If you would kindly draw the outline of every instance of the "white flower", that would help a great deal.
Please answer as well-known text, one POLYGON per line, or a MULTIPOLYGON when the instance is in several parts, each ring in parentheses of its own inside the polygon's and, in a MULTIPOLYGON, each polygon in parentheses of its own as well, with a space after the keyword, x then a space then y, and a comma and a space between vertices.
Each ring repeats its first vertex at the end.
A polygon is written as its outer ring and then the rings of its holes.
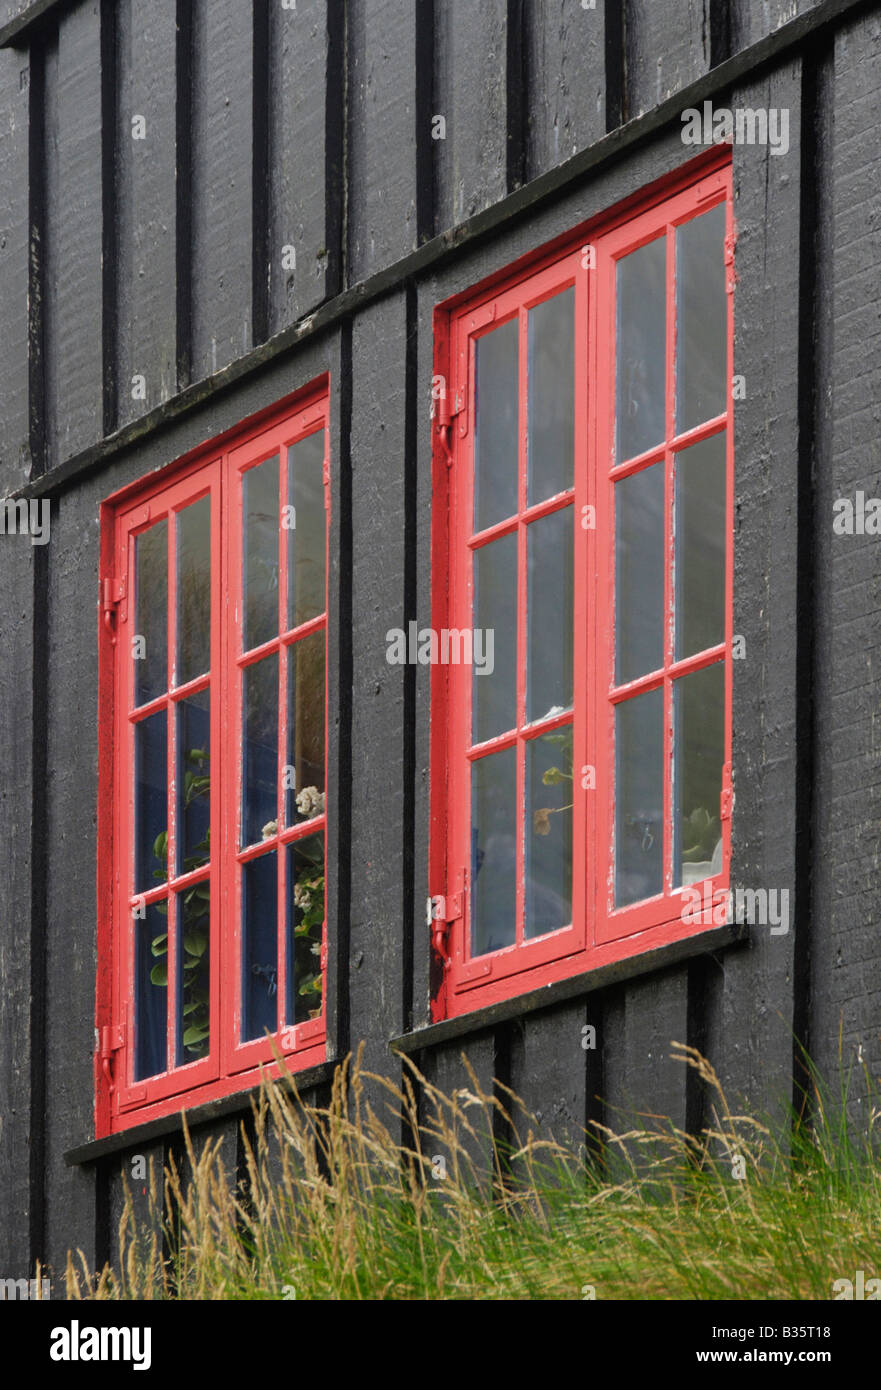
POLYGON ((311 892, 309 888, 298 883, 294 887, 294 902, 296 907, 306 912, 311 907, 311 892))
POLYGON ((311 947, 311 953, 316 956, 320 956, 321 952, 321 943, 316 941, 311 947))
POLYGON ((303 788, 296 796, 297 809, 300 815, 308 819, 324 812, 325 808, 325 794, 319 792, 315 786, 303 788))
POLYGON ((269 838, 276 834, 278 829, 278 824, 277 820, 272 820, 264 825, 261 832, 263 839, 269 838))

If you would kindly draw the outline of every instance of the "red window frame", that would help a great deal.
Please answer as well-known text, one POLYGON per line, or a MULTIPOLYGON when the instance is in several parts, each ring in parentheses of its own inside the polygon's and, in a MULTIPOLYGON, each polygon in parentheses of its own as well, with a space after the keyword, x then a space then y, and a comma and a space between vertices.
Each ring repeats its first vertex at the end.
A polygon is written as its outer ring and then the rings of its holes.
MULTIPOLYGON (((730 151, 716 152, 464 296, 456 296, 435 311, 432 566, 432 621, 435 631, 473 626, 472 551, 493 535, 472 532, 475 416, 475 342, 519 314, 518 513, 491 531, 518 533, 517 731, 471 747, 472 672, 465 665, 436 665, 432 670, 431 808, 429 921, 442 974, 431 1003, 433 1020, 451 1017, 693 935, 712 923, 706 917, 683 922, 683 885, 675 888, 672 875, 673 679, 718 661, 724 664, 724 760, 720 806, 722 870, 699 884, 701 893, 728 891, 730 857, 731 675, 733 596, 733 224, 730 151), (529 738, 572 723, 573 737, 573 782, 572 837, 572 921, 565 927, 524 941, 524 820, 517 819, 516 943, 472 957, 470 946, 471 761, 492 748, 522 747, 529 738), (725 640, 711 650, 673 662, 673 453, 723 430, 725 435, 725 640), (675 289, 674 228, 721 203, 726 207, 727 381, 725 413, 677 437, 674 416, 675 289), (614 465, 616 261, 660 235, 666 235, 665 440, 646 455, 614 465), (662 893, 625 907, 614 906, 614 705, 638 689, 664 689, 664 844, 662 893), (665 569, 663 669, 624 687, 615 686, 615 483, 659 459, 664 463, 665 569), (570 504, 574 522, 574 703, 571 711, 529 726, 524 723, 526 524, 570 504), (525 318, 530 307, 573 284, 575 291, 575 362, 574 487, 529 509, 525 508, 528 362, 525 318)), ((517 753, 517 808, 525 805, 523 754, 517 753)))
MULTIPOLYGON (((328 380, 323 378, 304 393, 106 499, 101 508, 102 562, 99 610, 99 803, 96 1130, 98 1137, 257 1085, 262 1071, 278 1073, 273 1050, 282 1054, 289 1070, 298 1071, 326 1060, 326 901, 319 960, 324 983, 319 1017, 286 1023, 288 912, 284 882, 286 846, 320 833, 326 859, 326 809, 308 819, 285 826, 283 773, 287 746, 287 666, 294 643, 317 632, 325 633, 324 728, 325 788, 327 761, 327 646, 330 501, 328 380), (176 875, 147 892, 134 892, 134 725, 151 712, 172 708, 210 685, 210 860, 207 866, 176 875), (243 478, 250 468, 279 455, 279 508, 288 504, 288 448, 323 430, 324 612, 295 627, 288 627, 288 545, 280 527, 278 559, 279 630, 275 637, 243 654, 243 478), (140 1080, 135 1077, 135 913, 205 880, 210 882, 209 979, 211 1029, 207 1055, 140 1080), (274 850, 277 870, 277 1028, 273 1036, 240 1041, 242 1010, 242 865, 274 850), (243 753, 243 669, 273 652, 278 654, 277 829, 257 844, 241 848, 243 753), (177 687, 174 683, 177 560, 172 517, 204 496, 211 498, 210 672, 177 687), (133 644, 135 633, 134 572, 136 537, 165 517, 168 521, 167 693, 135 706, 133 644)), ((177 1053, 176 912, 168 911, 167 985, 166 990, 167 1060, 177 1053)), ((175 863, 175 719, 166 716, 168 865, 175 863)))

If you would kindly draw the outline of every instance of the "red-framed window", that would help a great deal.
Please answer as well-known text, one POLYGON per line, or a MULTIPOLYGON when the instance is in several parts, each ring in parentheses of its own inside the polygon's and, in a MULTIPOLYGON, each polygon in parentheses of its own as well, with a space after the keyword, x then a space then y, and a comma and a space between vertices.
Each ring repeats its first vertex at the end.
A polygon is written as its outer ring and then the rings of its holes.
POLYGON ((430 917, 444 976, 432 1002, 435 1019, 453 1015, 690 935, 719 918, 694 911, 694 884, 711 905, 727 890, 729 876, 733 529, 733 227, 730 164, 716 160, 606 217, 504 278, 439 307, 436 319, 432 623, 436 630, 469 631, 472 650, 433 667, 432 690, 430 917))
POLYGON ((245 1088, 280 1050, 295 1071, 324 1059, 327 572, 329 510, 328 397, 325 383, 304 398, 109 499, 102 508, 100 844, 97 1129, 106 1133, 245 1088))

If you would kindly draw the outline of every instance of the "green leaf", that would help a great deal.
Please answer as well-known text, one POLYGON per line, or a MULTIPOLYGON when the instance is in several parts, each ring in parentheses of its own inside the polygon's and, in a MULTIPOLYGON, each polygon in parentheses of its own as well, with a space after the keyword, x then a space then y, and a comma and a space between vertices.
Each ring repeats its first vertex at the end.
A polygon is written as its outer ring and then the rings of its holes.
POLYGON ((160 859, 167 859, 167 854, 168 836, 166 831, 162 831, 156 838, 153 845, 153 850, 154 856, 160 859))
POLYGON ((184 946, 186 953, 197 959, 201 958, 207 948, 208 942, 208 936, 195 931, 189 931, 184 934, 184 946))
POLYGON ((566 779, 566 774, 556 767, 551 767, 545 771, 542 777, 542 783, 547 786, 555 785, 560 783, 566 779))
POLYGON ((151 951, 154 956, 161 956, 167 954, 167 932, 154 938, 151 944, 151 951))
POLYGON ((152 984, 163 987, 167 986, 168 981, 167 976, 167 963, 159 963, 152 968, 150 975, 150 979, 152 984))
POLYGON ((186 1029, 183 1035, 183 1042, 185 1046, 192 1047, 207 1038, 210 1030, 208 1025, 196 1025, 186 1029))

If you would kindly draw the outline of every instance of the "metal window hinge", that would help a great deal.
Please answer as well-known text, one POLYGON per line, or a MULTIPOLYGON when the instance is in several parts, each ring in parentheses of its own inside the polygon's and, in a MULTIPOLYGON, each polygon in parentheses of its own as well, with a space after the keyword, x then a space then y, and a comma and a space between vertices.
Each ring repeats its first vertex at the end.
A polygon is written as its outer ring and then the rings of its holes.
POLYGON ((438 402, 438 431, 443 441, 447 465, 451 467, 453 458, 451 441, 453 421, 461 415, 465 409, 465 389, 453 393, 452 401, 446 391, 441 395, 438 402))
POLYGON ((112 624, 112 618, 119 604, 124 601, 126 594, 126 579, 117 579, 105 577, 102 584, 102 605, 104 626, 111 635, 111 641, 115 646, 116 640, 112 624))
POLYGON ((115 1085, 112 1073, 113 1054, 125 1048, 125 1030, 124 1025, 114 1026, 106 1025, 101 1028, 100 1055, 103 1074, 111 1091, 115 1089, 115 1085))
POLYGON ((434 947, 439 955, 448 959, 446 945, 451 924, 463 918, 464 904, 464 872, 457 876, 457 890, 450 894, 433 896, 427 900, 427 924, 431 928, 434 947))

